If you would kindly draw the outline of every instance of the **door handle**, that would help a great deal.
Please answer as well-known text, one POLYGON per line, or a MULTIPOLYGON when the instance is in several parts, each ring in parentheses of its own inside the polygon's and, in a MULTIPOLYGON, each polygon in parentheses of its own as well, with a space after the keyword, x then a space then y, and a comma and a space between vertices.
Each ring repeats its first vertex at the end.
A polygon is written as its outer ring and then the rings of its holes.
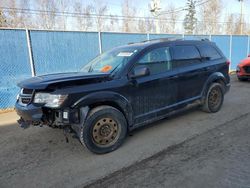
POLYGON ((133 79, 129 80, 128 84, 129 82, 129 85, 136 86, 138 85, 137 80, 133 79))

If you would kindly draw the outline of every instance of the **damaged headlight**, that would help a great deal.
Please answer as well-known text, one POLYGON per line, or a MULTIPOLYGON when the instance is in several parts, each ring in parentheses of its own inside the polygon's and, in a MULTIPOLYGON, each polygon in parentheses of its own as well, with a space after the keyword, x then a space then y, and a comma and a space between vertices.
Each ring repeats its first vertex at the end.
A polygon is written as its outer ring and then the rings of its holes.
POLYGON ((34 103, 43 104, 45 104, 46 107, 56 108, 60 106, 65 100, 67 97, 67 95, 56 95, 48 93, 36 93, 34 99, 34 103))

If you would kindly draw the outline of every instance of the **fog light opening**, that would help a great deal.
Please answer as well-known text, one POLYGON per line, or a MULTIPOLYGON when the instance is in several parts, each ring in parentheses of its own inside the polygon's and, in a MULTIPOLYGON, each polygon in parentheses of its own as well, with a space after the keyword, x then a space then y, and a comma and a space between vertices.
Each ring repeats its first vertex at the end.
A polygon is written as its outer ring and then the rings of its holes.
POLYGON ((65 111, 63 113, 63 119, 68 119, 68 113, 69 112, 65 111))

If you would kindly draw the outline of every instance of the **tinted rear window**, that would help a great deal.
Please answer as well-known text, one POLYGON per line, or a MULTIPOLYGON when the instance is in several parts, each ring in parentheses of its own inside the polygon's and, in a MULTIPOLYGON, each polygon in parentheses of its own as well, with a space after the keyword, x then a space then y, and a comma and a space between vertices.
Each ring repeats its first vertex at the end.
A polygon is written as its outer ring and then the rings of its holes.
POLYGON ((221 56, 218 52, 213 46, 209 45, 202 45, 197 47, 199 48, 199 49, 202 57, 206 58, 210 58, 208 59, 213 60, 221 58, 221 56))
POLYGON ((199 52, 195 46, 193 46, 189 45, 191 46, 186 45, 188 46, 174 46, 173 49, 173 59, 176 60, 194 59, 200 58, 200 56, 199 52))

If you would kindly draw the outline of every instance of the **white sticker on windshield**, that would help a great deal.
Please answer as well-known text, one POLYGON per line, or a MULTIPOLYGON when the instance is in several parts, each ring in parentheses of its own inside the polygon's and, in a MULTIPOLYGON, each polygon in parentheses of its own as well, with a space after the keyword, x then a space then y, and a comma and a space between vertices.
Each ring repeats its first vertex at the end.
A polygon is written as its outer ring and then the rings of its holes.
POLYGON ((117 56, 124 57, 129 57, 134 54, 133 53, 133 52, 119 52, 117 56))

